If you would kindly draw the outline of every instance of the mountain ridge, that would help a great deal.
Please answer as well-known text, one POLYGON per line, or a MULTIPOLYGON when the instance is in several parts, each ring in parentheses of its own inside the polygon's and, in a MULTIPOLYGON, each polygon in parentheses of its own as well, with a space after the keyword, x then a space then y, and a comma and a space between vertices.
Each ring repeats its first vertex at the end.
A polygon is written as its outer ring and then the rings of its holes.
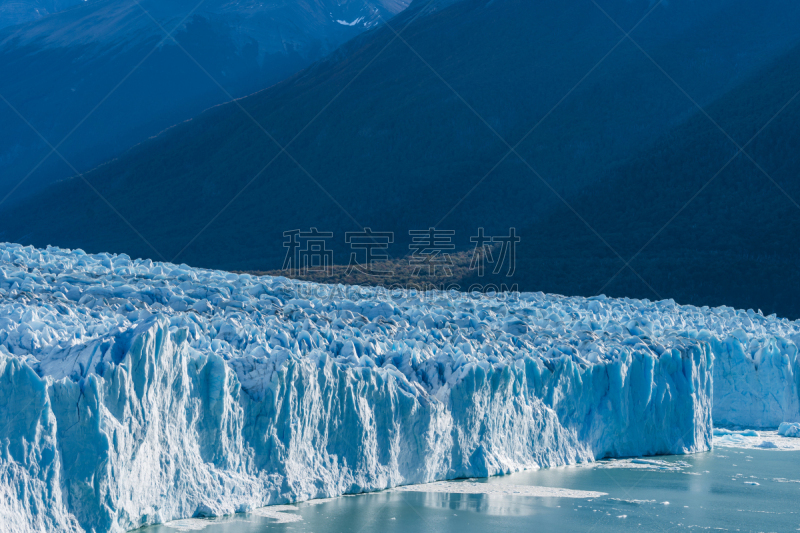
POLYGON ((31 22, 52 14, 57 13, 90 0, 3 0, 0 4, 0 29, 10 26, 14 26, 31 22))
POLYGON ((78 124, 76 135, 68 138, 59 150, 82 173, 165 129, 232 97, 241 97, 277 83, 335 49, 340 44, 405 8, 405 0, 350 0, 341 3, 328 0, 245 2, 170 0, 95 0, 30 23, 0 30, 0 92, 12 107, 0 106, 0 118, 7 126, 0 134, 0 190, 4 196, 25 177, 23 187, 8 200, 12 202, 55 179, 65 178, 75 173, 57 157, 49 156, 41 167, 29 175, 50 150, 17 115, 17 111, 55 146, 78 124), (348 27, 336 21, 355 17, 362 22, 348 27))

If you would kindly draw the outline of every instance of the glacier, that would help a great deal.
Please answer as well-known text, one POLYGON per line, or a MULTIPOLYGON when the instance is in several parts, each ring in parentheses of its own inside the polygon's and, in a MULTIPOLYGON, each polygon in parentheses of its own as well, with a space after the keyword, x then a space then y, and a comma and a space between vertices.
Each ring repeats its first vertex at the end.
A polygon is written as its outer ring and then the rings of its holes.
POLYGON ((193 268, 118 255, 0 243, 0 517, 0 531, 121 531, 182 518, 244 512, 270 505, 466 477, 481 477, 540 467, 587 462, 601 458, 701 452, 712 446, 712 424, 766 428, 800 421, 798 392, 800 324, 758 312, 677 305, 674 301, 566 297, 536 293, 483 295, 474 293, 391 291, 379 288, 335 286, 193 268))

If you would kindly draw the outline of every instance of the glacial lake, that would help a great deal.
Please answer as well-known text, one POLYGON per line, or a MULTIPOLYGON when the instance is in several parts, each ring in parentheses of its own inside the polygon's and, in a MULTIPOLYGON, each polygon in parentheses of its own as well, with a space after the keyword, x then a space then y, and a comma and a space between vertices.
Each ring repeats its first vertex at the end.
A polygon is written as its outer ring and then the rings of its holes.
POLYGON ((778 532, 800 531, 800 451, 716 447, 712 452, 685 456, 665 456, 640 460, 603 461, 590 465, 542 469, 487 479, 473 479, 419 487, 302 503, 216 519, 190 519, 138 530, 149 533, 174 533, 178 531, 202 531, 206 533, 368 533, 444 532, 485 533, 546 531, 607 532, 646 531, 659 532, 702 531, 778 532), (556 494, 549 488, 570 489, 556 494))

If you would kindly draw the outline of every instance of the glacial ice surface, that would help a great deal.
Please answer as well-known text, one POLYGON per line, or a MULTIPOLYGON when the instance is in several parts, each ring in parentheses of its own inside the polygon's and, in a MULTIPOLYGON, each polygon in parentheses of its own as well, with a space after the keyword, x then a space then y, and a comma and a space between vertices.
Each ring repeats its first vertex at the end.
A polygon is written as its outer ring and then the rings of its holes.
POLYGON ((531 468, 585 462, 600 458, 698 452, 711 446, 712 394, 714 418, 732 425, 776 426, 783 421, 798 421, 798 324, 724 307, 713 309, 628 299, 571 298, 533 293, 489 297, 459 293, 388 293, 381 289, 322 285, 200 269, 116 255, 0 244, 0 514, 8 531, 122 531, 153 523, 247 511, 270 505, 464 477, 480 477, 531 468))

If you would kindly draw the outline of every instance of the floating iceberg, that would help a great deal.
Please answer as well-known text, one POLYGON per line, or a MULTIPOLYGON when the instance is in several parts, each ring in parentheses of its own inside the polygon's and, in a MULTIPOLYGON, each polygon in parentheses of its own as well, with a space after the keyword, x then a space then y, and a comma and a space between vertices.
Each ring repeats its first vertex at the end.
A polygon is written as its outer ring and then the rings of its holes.
POLYGON ((800 423, 788 423, 784 422, 780 424, 778 430, 778 434, 785 437, 796 438, 800 438, 800 423))
POLYGON ((10 531, 123 531, 149 524, 256 509, 263 506, 464 477, 478 477, 602 458, 699 452, 710 448, 712 412, 730 423, 757 425, 798 419, 796 323, 725 308, 712 309, 627 299, 559 297, 539 293, 492 297, 459 293, 388 293, 381 289, 322 285, 199 269, 114 255, 0 244, 0 513, 10 531))

